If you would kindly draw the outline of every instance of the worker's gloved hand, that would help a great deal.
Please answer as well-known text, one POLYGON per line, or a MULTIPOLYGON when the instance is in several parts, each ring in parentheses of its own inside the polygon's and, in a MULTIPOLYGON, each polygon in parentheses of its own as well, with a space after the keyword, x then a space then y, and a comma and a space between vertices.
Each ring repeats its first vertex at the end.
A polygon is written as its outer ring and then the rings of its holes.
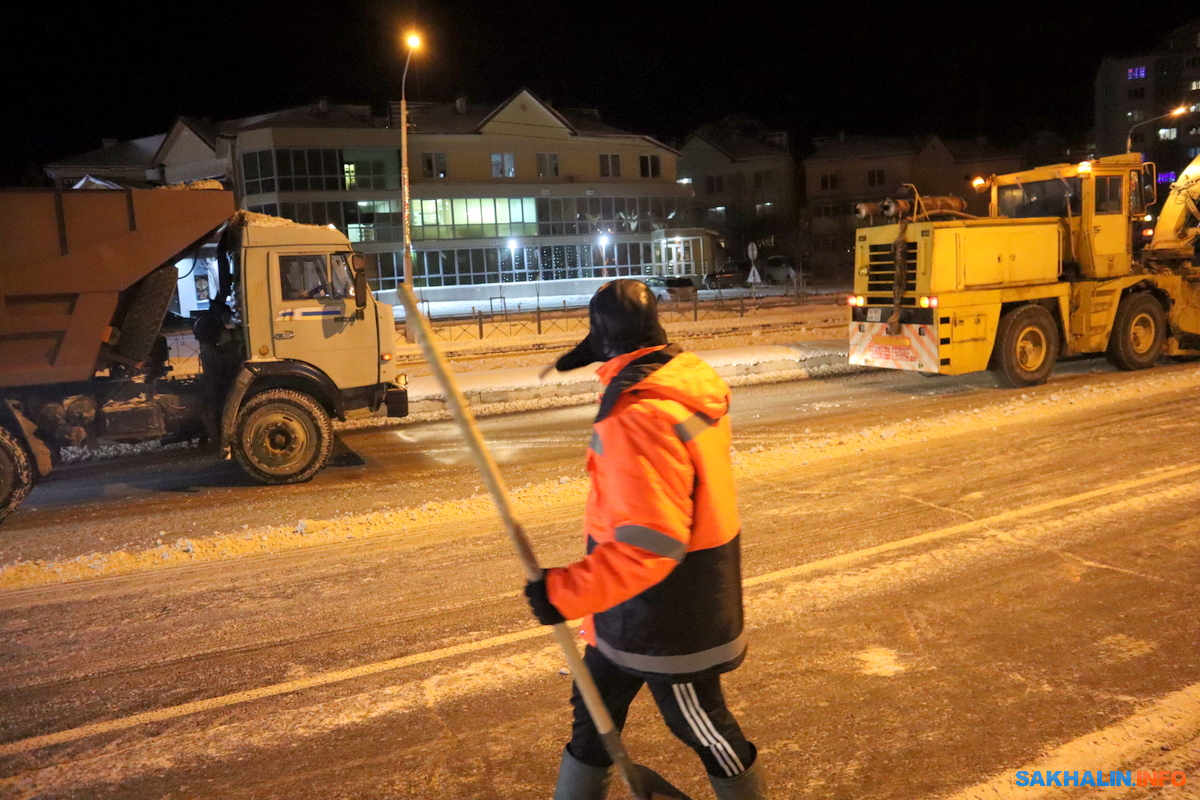
POLYGON ((527 581, 524 591, 534 617, 543 625, 552 625, 565 622, 565 618, 548 598, 545 577, 546 573, 543 569, 542 577, 535 581, 527 581))

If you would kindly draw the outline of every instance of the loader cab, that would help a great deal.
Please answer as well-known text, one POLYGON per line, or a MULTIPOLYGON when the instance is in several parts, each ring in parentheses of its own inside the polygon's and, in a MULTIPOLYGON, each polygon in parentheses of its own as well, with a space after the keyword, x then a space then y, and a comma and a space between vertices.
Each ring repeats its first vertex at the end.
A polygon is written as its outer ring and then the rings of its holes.
POLYGON ((1065 230, 1063 261, 1078 263, 1084 277, 1101 279, 1126 275, 1131 271, 1133 254, 1131 227, 1144 216, 1154 201, 1154 165, 1142 163, 1140 154, 1126 154, 1072 164, 1058 164, 994 178, 992 212, 997 216, 1010 218, 1053 217, 1062 220, 1065 230))

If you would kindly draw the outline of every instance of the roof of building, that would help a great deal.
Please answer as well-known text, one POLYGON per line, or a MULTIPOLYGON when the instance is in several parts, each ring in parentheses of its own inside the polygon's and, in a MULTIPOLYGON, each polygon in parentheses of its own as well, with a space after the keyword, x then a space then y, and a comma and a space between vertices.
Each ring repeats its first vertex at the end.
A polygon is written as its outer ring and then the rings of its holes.
POLYGON ((85 170, 89 168, 117 168, 144 169, 154 167, 153 159, 167 134, 158 134, 137 139, 108 143, 100 148, 75 156, 59 160, 48 165, 48 168, 65 168, 85 170))
POLYGON ((988 143, 986 139, 943 139, 935 135, 908 137, 881 137, 859 136, 831 137, 824 139, 814 139, 815 151, 805 161, 830 161, 863 158, 876 158, 919 154, 935 140, 941 142, 957 162, 967 162, 1010 157, 1018 158, 1019 154, 988 143))
POLYGON ((761 124, 755 121, 737 117, 729 117, 717 123, 705 125, 696 130, 685 139, 684 148, 688 141, 698 140, 705 142, 735 162, 769 158, 792 157, 785 147, 770 141, 773 136, 787 141, 784 132, 764 130, 761 124))

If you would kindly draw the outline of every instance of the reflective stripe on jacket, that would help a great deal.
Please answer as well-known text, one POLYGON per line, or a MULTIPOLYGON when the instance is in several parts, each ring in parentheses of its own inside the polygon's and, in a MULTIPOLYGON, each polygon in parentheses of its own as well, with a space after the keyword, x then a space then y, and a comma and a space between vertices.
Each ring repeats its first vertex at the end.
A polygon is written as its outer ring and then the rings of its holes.
POLYGON ((548 599, 569 619, 594 614, 584 627, 589 640, 613 662, 638 673, 681 675, 734 669, 744 656, 738 513, 730 459, 729 388, 711 367, 694 354, 672 345, 639 350, 610 360, 597 372, 606 386, 586 462, 591 482, 585 517, 588 553, 582 561, 547 572, 548 599))

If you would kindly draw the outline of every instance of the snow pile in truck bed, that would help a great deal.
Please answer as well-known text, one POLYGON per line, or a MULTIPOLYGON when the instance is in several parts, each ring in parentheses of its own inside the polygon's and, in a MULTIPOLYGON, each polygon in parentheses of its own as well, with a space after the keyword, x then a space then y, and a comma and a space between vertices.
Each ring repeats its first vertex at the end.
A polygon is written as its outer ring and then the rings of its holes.
MULTIPOLYGON (((778 473, 798 470, 815 461, 851 457, 858 458, 886 450, 954 438, 1016 424, 1031 424, 1067 414, 1080 414, 1154 394, 1200 390, 1200 368, 1191 366, 1162 370, 1119 385, 1085 385, 1032 394, 1003 394, 981 398, 981 405, 934 414, 929 417, 812 436, 794 443, 734 451, 735 475, 739 481, 763 479, 778 473)), ((458 501, 388 509, 324 520, 299 519, 286 525, 264 526, 192 539, 181 539, 142 551, 97 553, 63 561, 22 561, 0 568, 0 589, 10 589, 105 576, 203 561, 211 561, 383 535, 417 535, 421 529, 448 523, 462 525, 494 520, 496 513, 490 496, 480 495, 458 501)), ((562 481, 558 478, 514 491, 514 509, 518 518, 549 509, 576 506, 581 514, 587 488, 586 477, 562 481)))
POLYGON ((172 184, 156 187, 156 190, 226 190, 219 180, 213 179, 204 179, 195 181, 172 184))

